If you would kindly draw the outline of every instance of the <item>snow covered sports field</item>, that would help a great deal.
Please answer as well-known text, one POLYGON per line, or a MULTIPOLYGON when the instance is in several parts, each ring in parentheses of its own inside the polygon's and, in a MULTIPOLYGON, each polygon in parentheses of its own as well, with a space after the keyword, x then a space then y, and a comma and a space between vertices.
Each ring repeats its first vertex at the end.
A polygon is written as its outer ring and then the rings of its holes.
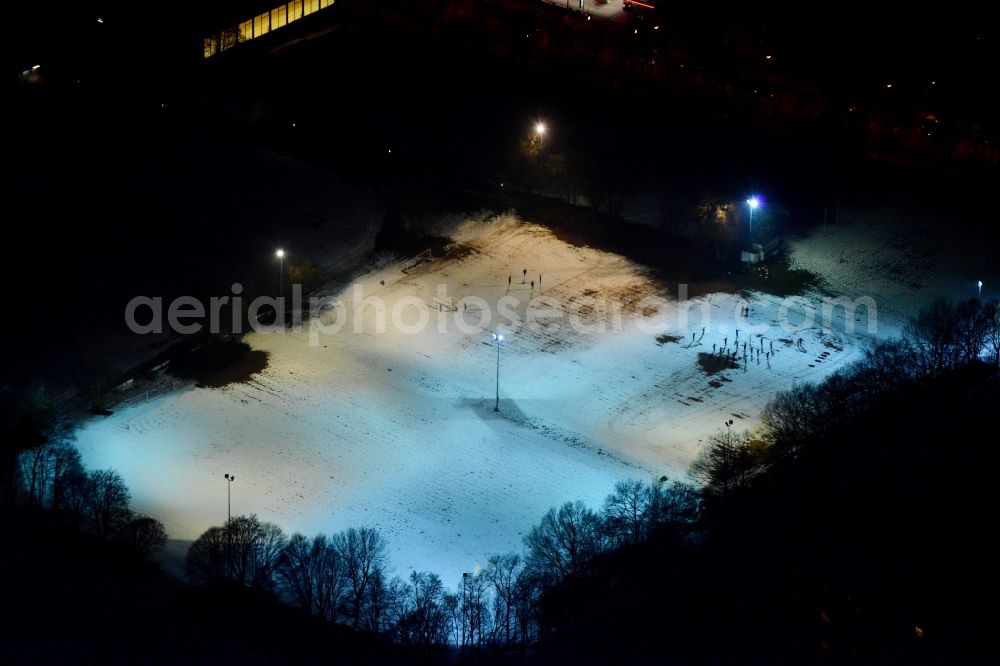
POLYGON ((748 294, 749 317, 738 295, 717 294, 678 303, 678 285, 659 285, 646 270, 617 255, 565 243, 540 226, 505 216, 461 224, 452 235, 456 246, 446 254, 404 272, 407 261, 371 272, 336 294, 344 307, 325 311, 326 325, 341 312, 346 318, 340 331, 310 339, 310 329, 246 336, 248 344, 269 354, 268 368, 248 381, 219 389, 190 387, 91 420, 78 432, 77 443, 88 467, 119 469, 134 493, 134 508, 161 519, 174 539, 192 539, 226 518, 226 473, 233 473, 232 513, 255 513, 291 532, 334 532, 350 526, 371 525, 387 535, 396 572, 431 569, 450 583, 494 554, 520 548, 522 535, 553 505, 579 498, 596 508, 618 479, 683 475, 702 443, 729 418, 750 429, 772 393, 797 381, 818 380, 858 355, 869 335, 863 315, 852 334, 837 311, 827 323, 802 318, 818 295, 786 301, 761 293, 748 294), (496 350, 490 333, 504 330, 500 372, 500 413, 495 413, 496 350), (737 351, 735 368, 724 368, 717 350, 737 351), (381 327, 376 301, 385 305, 386 323, 381 327), (548 311, 529 326, 527 318, 548 311))

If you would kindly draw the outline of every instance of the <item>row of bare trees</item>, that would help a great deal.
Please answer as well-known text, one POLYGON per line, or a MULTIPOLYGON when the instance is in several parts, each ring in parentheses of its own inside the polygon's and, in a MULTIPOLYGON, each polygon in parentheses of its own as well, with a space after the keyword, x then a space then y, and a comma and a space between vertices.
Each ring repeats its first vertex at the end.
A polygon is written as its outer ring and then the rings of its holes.
POLYGON ((289 539, 277 525, 259 520, 256 515, 232 517, 224 526, 210 528, 191 545, 186 560, 187 573, 192 582, 213 583, 227 581, 265 591, 282 593, 298 607, 331 621, 343 621, 354 627, 379 632, 384 631, 388 609, 389 582, 386 575, 386 541, 378 531, 369 528, 349 529, 329 537, 321 534, 311 538, 296 533, 289 539))
POLYGON ((907 382, 932 377, 967 364, 986 361, 1000 366, 1000 304, 973 299, 958 303, 935 301, 911 320, 900 338, 879 342, 867 350, 862 359, 835 373, 820 384, 803 384, 778 393, 762 413, 765 437, 778 446, 794 446, 794 442, 804 442, 824 432, 833 425, 862 412, 878 397, 893 392, 907 382))
POLYGON ((570 577, 587 575, 593 559, 616 547, 637 544, 659 533, 687 534, 693 529, 700 510, 700 494, 691 486, 662 479, 648 483, 633 480, 619 482, 599 513, 590 510, 582 502, 570 502, 549 511, 525 538, 526 552, 493 555, 485 566, 464 574, 455 592, 448 590, 437 573, 414 571, 406 579, 390 575, 387 562, 387 542, 378 531, 368 528, 351 528, 330 536, 322 534, 310 538, 298 533, 288 538, 277 525, 259 520, 255 515, 233 517, 224 526, 211 528, 192 544, 187 556, 187 576, 194 583, 233 583, 272 593, 323 619, 388 636, 399 644, 429 649, 449 644, 472 648, 490 647, 508 649, 527 646, 538 637, 538 603, 546 588, 570 577))
POLYGON ((971 363, 984 362, 1000 367, 1000 304, 973 299, 961 302, 935 301, 911 320, 900 338, 878 342, 866 350, 862 358, 833 374, 818 384, 806 383, 778 392, 761 413, 762 430, 758 439, 753 439, 749 432, 733 433, 728 430, 713 436, 694 462, 690 472, 710 494, 726 495, 747 486, 770 462, 796 453, 800 447, 821 437, 832 428, 865 413, 874 401, 897 390, 907 383, 933 377, 971 363))
POLYGON ((67 517, 76 526, 91 531, 101 537, 123 542, 132 547, 138 556, 147 557, 166 543, 166 533, 161 523, 152 518, 134 513, 130 508, 131 493, 119 473, 114 470, 86 470, 82 464, 79 453, 71 442, 58 440, 22 452, 19 461, 23 503, 33 507, 49 509, 67 517))
POLYGON ((916 372, 923 375, 933 375, 975 360, 986 359, 1000 367, 1000 302, 971 299, 956 303, 941 300, 933 303, 914 318, 904 333, 903 342, 912 350, 916 363, 916 372))
POLYGON ((657 533, 672 530, 683 536, 696 522, 700 508, 700 495, 694 487, 681 482, 668 483, 666 476, 649 483, 636 480, 625 480, 617 483, 612 494, 608 496, 600 513, 590 510, 581 502, 568 502, 547 512, 539 525, 534 526, 525 539, 529 567, 545 579, 559 579, 585 573, 593 558, 612 548, 641 543, 657 533))
POLYGON ((76 527, 130 546, 139 557, 147 557, 166 543, 166 534, 162 524, 152 518, 134 513, 130 508, 130 491, 120 475, 115 470, 86 470, 72 439, 71 420, 42 387, 38 386, 18 394, 6 393, 0 397, 0 445, 3 449, 0 467, 0 504, 52 511, 76 527))

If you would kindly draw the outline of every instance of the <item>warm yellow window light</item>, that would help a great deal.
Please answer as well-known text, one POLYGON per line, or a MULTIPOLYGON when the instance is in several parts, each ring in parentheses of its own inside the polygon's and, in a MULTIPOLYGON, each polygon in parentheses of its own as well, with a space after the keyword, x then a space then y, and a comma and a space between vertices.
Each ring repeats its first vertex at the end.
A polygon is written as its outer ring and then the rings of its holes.
POLYGON ((254 25, 254 37, 258 37, 270 31, 270 13, 266 13, 258 16, 253 19, 254 25))
POLYGON ((281 6, 270 11, 271 16, 270 25, 272 30, 282 27, 286 24, 286 5, 281 6))

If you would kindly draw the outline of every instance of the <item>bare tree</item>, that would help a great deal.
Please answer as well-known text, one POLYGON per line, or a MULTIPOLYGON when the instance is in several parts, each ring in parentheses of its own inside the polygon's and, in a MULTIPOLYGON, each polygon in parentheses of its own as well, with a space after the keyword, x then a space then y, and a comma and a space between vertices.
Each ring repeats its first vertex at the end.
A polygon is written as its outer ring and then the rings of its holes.
POLYGON ((22 453, 57 443, 70 441, 72 434, 72 424, 65 405, 55 399, 44 384, 36 384, 18 391, 11 390, 7 387, 0 388, 0 504, 11 505, 18 501, 22 492, 23 466, 26 462, 37 475, 32 479, 27 479, 28 484, 35 484, 28 492, 29 501, 40 503, 47 484, 43 477, 51 472, 48 448, 35 452, 37 460, 22 459, 22 453))
POLYGON ((188 577, 195 582, 213 583, 228 580, 259 589, 271 590, 274 586, 277 563, 285 547, 286 541, 283 533, 277 525, 260 521, 256 515, 232 517, 223 527, 212 527, 200 536, 189 549, 186 564, 188 577))
POLYGON ((961 361, 968 363, 979 359, 983 352, 992 323, 994 313, 989 310, 987 305, 976 299, 971 299, 955 305, 955 327, 956 343, 961 361))
POLYGON ((21 452, 19 458, 20 472, 27 503, 31 505, 42 506, 48 485, 51 468, 50 463, 50 448, 46 443, 21 452))
POLYGON ((460 644, 462 624, 460 603, 458 595, 446 591, 443 598, 444 609, 448 615, 449 642, 455 644, 460 644))
POLYGON ((28 502, 34 505, 43 506, 47 505, 59 509, 64 502, 65 484, 69 476, 83 470, 79 453, 70 441, 59 438, 24 451, 20 455, 20 474, 28 502))
POLYGON ((910 322, 905 331, 904 336, 913 347, 915 360, 922 375, 933 375, 956 366, 962 356, 958 341, 958 328, 957 315, 954 307, 946 301, 939 299, 923 310, 910 322))
POLYGON ((227 579, 229 574, 229 546, 226 531, 223 527, 211 527, 198 538, 189 548, 186 558, 186 571, 188 579, 197 583, 216 583, 227 579))
POLYGON ((461 646, 482 646, 489 631, 489 614, 487 610, 489 583, 486 577, 480 572, 463 573, 462 583, 459 598, 462 625, 461 636, 461 646))
POLYGON ((521 571, 517 580, 514 599, 519 638, 522 648, 527 647, 527 645, 538 637, 538 608, 542 591, 542 579, 533 571, 527 567, 521 571))
POLYGON ((484 572, 486 579, 493 588, 494 592, 494 625, 498 631, 503 631, 503 639, 506 646, 512 645, 512 630, 516 636, 516 605, 519 580, 524 571, 524 561, 518 553, 509 553, 502 555, 493 555, 489 560, 488 565, 484 572))
POLYGON ((605 499, 603 514, 605 529, 616 544, 638 544, 643 537, 647 523, 652 499, 651 489, 642 481, 631 479, 617 482, 612 493, 605 499))
POLYGON ((68 468, 59 483, 59 507, 78 525, 82 523, 88 511, 91 484, 89 474, 81 466, 77 469, 68 468))
POLYGON ((1000 367, 1000 302, 996 301, 992 301, 984 306, 988 316, 989 322, 986 338, 986 345, 993 358, 994 365, 1000 367))
POLYGON ((760 469, 759 457, 755 453, 752 447, 749 432, 733 433, 728 429, 713 436, 692 463, 690 471, 692 477, 703 483, 708 491, 723 495, 747 486, 760 469))
POLYGON ((74 481, 85 473, 80 454, 74 445, 67 441, 61 441, 51 445, 50 462, 52 466, 50 488, 50 506, 58 511, 66 508, 74 481))
POLYGON ((236 582, 259 589, 272 589, 275 581, 274 573, 277 563, 287 541, 281 529, 276 524, 260 521, 256 515, 234 517, 227 522, 224 528, 231 568, 229 577, 236 582))
POLYGON ((789 452, 802 442, 806 441, 821 431, 828 425, 827 395, 821 388, 813 384, 800 384, 787 391, 779 391, 761 412, 761 420, 767 435, 780 452, 789 452))
POLYGON ((321 534, 310 540, 299 533, 290 538, 278 561, 277 572, 285 588, 298 606, 325 619, 335 621, 346 590, 346 579, 339 553, 328 538, 321 534))
POLYGON ((389 630, 394 617, 393 611, 400 608, 400 599, 405 597, 405 583, 397 577, 386 580, 386 574, 383 568, 379 568, 371 576, 366 589, 361 611, 362 615, 361 628, 373 633, 381 634, 389 630))
POLYGON ((701 492, 691 484, 677 481, 667 484, 668 479, 664 476, 649 485, 650 503, 647 513, 646 532, 645 537, 649 538, 655 532, 672 531, 678 536, 684 536, 694 529, 701 513, 701 492))
POLYGON ((131 518, 129 507, 130 493, 121 476, 115 470, 98 470, 90 473, 86 501, 88 515, 97 534, 106 537, 111 536, 131 518))
POLYGON ((119 531, 119 537, 140 557, 145 558, 162 549, 167 540, 166 532, 163 526, 159 521, 147 516, 134 515, 131 519, 123 525, 119 531))
POLYGON ((529 565, 541 575, 558 579, 581 573, 594 555, 602 549, 599 518, 581 502, 564 503, 558 510, 550 509, 543 518, 540 524, 532 528, 525 538, 525 543, 529 550, 529 565))
POLYGON ((863 358, 852 368, 852 377, 856 392, 864 394, 866 398, 895 390, 901 384, 914 376, 913 359, 915 352, 909 342, 903 339, 879 341, 865 350, 863 358))
POLYGON ((446 644, 450 631, 449 615, 445 599, 445 591, 440 579, 435 573, 413 571, 410 576, 408 584, 401 585, 399 602, 400 608, 395 623, 395 638, 401 644, 419 646, 425 648, 446 644))
POLYGON ((307 537, 296 532, 289 540, 277 564, 276 570, 285 589, 299 607, 309 613, 316 613, 315 592, 316 576, 312 545, 307 537))
POLYGON ((342 561, 347 580, 348 594, 348 613, 351 618, 353 627, 357 629, 362 620, 366 598, 371 592, 370 587, 376 579, 381 582, 386 560, 387 545, 385 540, 378 531, 370 528, 352 528, 336 535, 333 539, 333 543, 342 561))

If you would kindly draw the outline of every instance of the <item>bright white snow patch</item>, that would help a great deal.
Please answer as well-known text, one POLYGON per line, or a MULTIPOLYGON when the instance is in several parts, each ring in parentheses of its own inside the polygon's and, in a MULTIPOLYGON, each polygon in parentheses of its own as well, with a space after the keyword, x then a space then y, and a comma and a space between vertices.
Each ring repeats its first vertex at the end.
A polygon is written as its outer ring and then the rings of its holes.
MULTIPOLYGON (((250 381, 220 389, 188 388, 89 422, 77 434, 86 465, 119 469, 134 493, 134 508, 163 520, 172 538, 191 539, 226 517, 226 472, 237 475, 232 488, 233 514, 255 513, 290 532, 334 532, 350 526, 371 525, 387 534, 396 570, 432 570, 451 580, 497 553, 520 548, 522 536, 550 506, 580 498, 596 509, 618 479, 682 475, 707 436, 732 417, 740 427, 753 427, 760 409, 775 392, 797 381, 818 380, 858 355, 857 338, 843 333, 843 322, 786 335, 773 328, 782 304, 772 297, 752 294, 750 318, 739 317, 739 297, 720 293, 690 302, 687 327, 668 331, 680 340, 657 339, 654 325, 677 324, 681 315, 676 304, 635 317, 636 301, 664 291, 644 269, 616 255, 563 243, 544 228, 508 217, 464 223, 453 236, 462 249, 403 274, 399 265, 362 277, 341 293, 349 301, 357 284, 391 308, 406 296, 425 302, 431 325, 421 333, 375 332, 373 311, 365 311, 363 333, 354 333, 353 317, 341 332, 310 346, 306 331, 246 336, 250 346, 270 353, 270 367, 250 381), (443 283, 454 300, 476 295, 492 306, 509 294, 523 300, 516 310, 522 316, 533 290, 521 282, 523 267, 539 292, 554 299, 565 316, 548 328, 508 330, 501 354, 501 414, 493 413, 497 353, 489 333, 497 322, 483 323, 476 307, 442 314, 465 317, 466 333, 451 323, 443 334, 437 328, 437 289, 443 283), (737 369, 707 375, 698 367, 698 355, 726 342, 731 350, 739 327, 741 341, 760 350, 762 341, 749 328, 767 325, 764 353, 737 369), (581 333, 570 324, 569 312, 596 329, 604 325, 609 302, 624 312, 622 330, 581 333)), ((405 311, 412 322, 419 312, 413 306, 405 311)))

